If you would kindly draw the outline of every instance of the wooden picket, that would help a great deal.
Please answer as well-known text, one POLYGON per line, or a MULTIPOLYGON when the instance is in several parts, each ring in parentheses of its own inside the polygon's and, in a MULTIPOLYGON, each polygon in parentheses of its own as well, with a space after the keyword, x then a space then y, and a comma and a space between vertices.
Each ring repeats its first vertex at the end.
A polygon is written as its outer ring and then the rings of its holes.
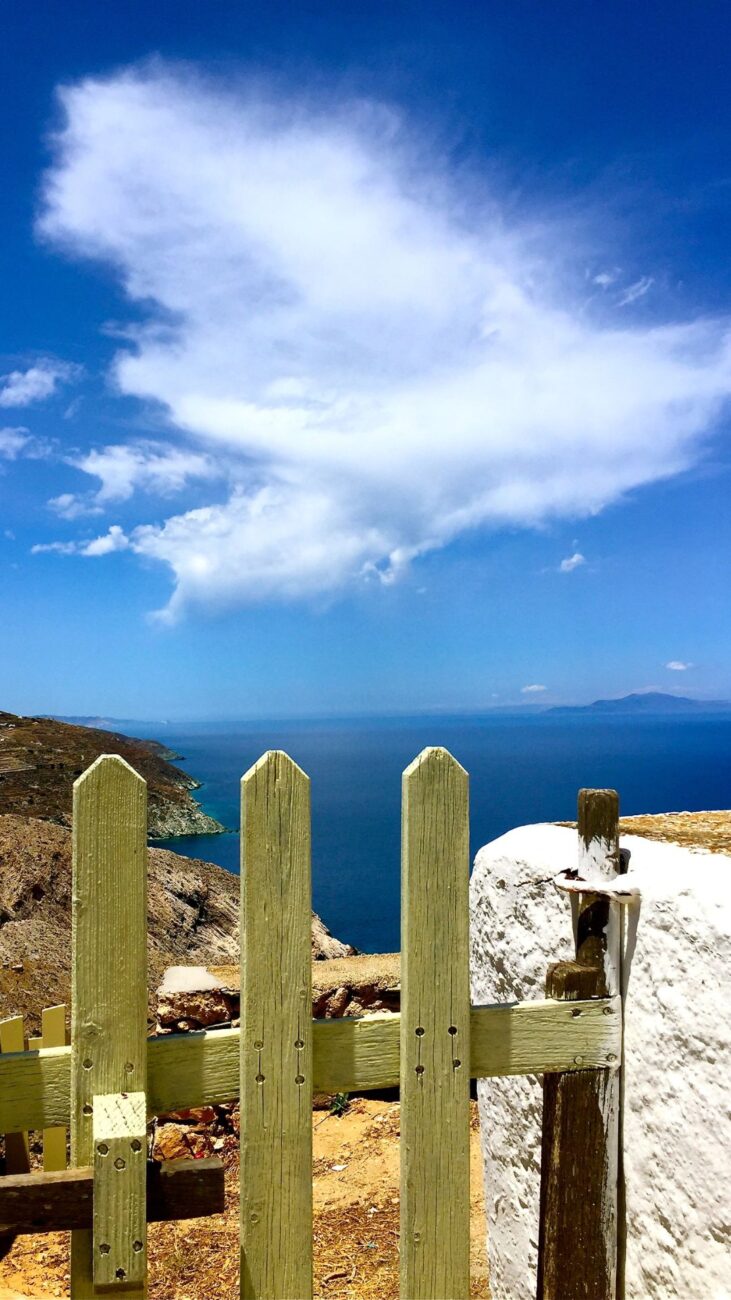
POLYGON ((241 916, 242 928, 240 1075, 241 1135, 241 1296, 248 1300, 309 1300, 312 1294, 312 1053, 310 815, 309 780, 285 753, 268 752, 242 780, 241 916))
POLYGON ((95 1200, 94 1228, 72 1233, 71 1289, 74 1300, 101 1295, 100 1287, 116 1280, 124 1285, 125 1300, 145 1300, 146 1244, 137 1224, 126 1251, 118 1257, 113 1247, 120 1248, 118 1229, 102 1211, 123 1218, 126 1206, 145 1199, 145 1162, 132 1147, 141 1140, 137 1131, 129 1134, 129 1153, 100 1160, 108 1140, 95 1137, 97 1103, 127 1093, 144 1093, 146 1086, 147 972, 147 914, 146 783, 121 757, 103 755, 75 782, 73 807, 71 1160, 74 1167, 94 1165, 100 1184, 100 1214, 95 1200))
POLYGON ((412 1300, 465 1300, 469 1295, 469 1105, 470 1016, 468 907, 469 856, 468 778, 466 773, 445 749, 425 749, 403 775, 401 1028, 400 1041, 401 1079, 401 1295, 412 1300))
MULTIPOLYGON (((64 1170, 67 1165, 67 1132, 65 1124, 61 1126, 46 1127, 43 1131, 43 1166, 46 1173, 64 1170)), ((39 1048, 63 1047, 66 1043, 66 1005, 60 1004, 43 1010, 39 1048)))
POLYGON ((46 1229, 61 1222, 73 1227, 71 1294, 77 1300, 117 1291, 128 1300, 147 1295, 146 1221, 184 1214, 181 1181, 218 1211, 223 1195, 222 1170, 192 1170, 198 1162, 180 1162, 177 1194, 160 1195, 146 1160, 145 1117, 241 1098, 241 1296, 249 1300, 312 1300, 312 1092, 379 1089, 400 1083, 402 1104, 401 1293, 404 1300, 465 1300, 469 1293, 469 1079, 512 1074, 602 1075, 605 1090, 621 1056, 621 997, 613 986, 601 997, 470 1007, 467 956, 469 856, 467 774, 445 750, 428 749, 405 771, 403 791, 402 1014, 382 1019, 313 1022, 311 1017, 310 886, 310 802, 308 778, 285 753, 267 753, 242 780, 242 927, 241 1028, 146 1039, 146 792, 143 780, 117 756, 102 757, 75 783, 74 800, 72 1045, 23 1052, 22 1029, 0 1025, 0 1131, 12 1134, 71 1125, 72 1171, 0 1178, 0 1222, 28 1232, 35 1212, 46 1229), (81 1199, 72 1206, 71 1181, 81 1199))

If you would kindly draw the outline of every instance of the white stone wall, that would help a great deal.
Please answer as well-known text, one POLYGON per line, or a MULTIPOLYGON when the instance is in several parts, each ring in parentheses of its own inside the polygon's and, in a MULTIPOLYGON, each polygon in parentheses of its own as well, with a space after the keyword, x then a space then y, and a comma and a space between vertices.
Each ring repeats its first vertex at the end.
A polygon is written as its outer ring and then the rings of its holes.
MULTIPOLYGON (((731 858, 627 836, 620 843, 631 852, 629 872, 642 897, 628 917, 629 949, 636 926, 636 947, 626 953, 625 1092, 625 1168, 627 1192, 626 1300, 731 1300, 731 858)), ((518 828, 479 851, 471 884, 472 998, 477 1003, 542 997, 547 965, 573 955, 570 905, 550 882, 554 875, 577 862, 577 833, 566 828, 544 825, 518 828)), ((484 1080, 478 1085, 485 1169, 492 1300, 535 1300, 542 1094, 538 1078, 484 1080)))

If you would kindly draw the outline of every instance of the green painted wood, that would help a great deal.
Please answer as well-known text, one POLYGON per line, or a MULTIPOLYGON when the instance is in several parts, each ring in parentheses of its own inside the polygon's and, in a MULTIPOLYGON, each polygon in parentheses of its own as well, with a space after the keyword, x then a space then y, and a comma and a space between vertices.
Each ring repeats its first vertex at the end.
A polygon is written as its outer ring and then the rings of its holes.
MULTIPOLYGON (((617 998, 573 1002, 570 1009, 552 1000, 473 1007, 471 1011, 471 1078, 615 1068, 621 1051, 621 1004, 617 998)), ((167 1036, 148 1040, 148 1116, 233 1100, 239 1096, 240 1030, 228 1029, 167 1036)), ((316 1092, 350 1092, 399 1086, 400 1015, 385 1018, 314 1021, 313 1026, 313 1087, 316 1092)), ((70 1106, 70 1048, 0 1057, 0 1130, 39 1128, 68 1121, 70 1106)))
POLYGON ((469 1131, 470 1013, 468 936, 469 831, 467 774, 446 750, 436 748, 424 750, 404 774, 402 816, 402 965, 400 1042, 401 1122, 401 1296, 406 1300, 465 1300, 469 1295, 469 1131))
MULTIPOLYGON (((67 1161, 67 1130, 65 1124, 57 1127, 45 1127, 43 1131, 43 1168, 47 1173, 66 1169, 67 1161)), ((63 1046, 67 1043, 66 1024, 66 1006, 62 1004, 42 1010, 42 1040, 40 1045, 45 1048, 63 1046)))
POLYGON ((127 1287, 144 1288, 146 1277, 146 1162, 147 1146, 146 1123, 146 1101, 144 1092, 95 1096, 93 1122, 94 1161, 93 1226, 93 1260, 95 1286, 114 1286, 122 1282, 127 1287))
MULTIPOLYGON (((30 1171, 30 1156, 27 1132, 22 1131, 27 1126, 23 1125, 21 1129, 5 1128, 5 1166, 8 1174, 20 1174, 30 1171)), ((0 1021, 0 1054, 23 1052, 25 1047, 24 1021, 22 1016, 16 1016, 0 1021)), ((0 1132, 5 1127, 0 1123, 0 1132)))
MULTIPOLYGON (((93 1121, 95 1096, 145 1091, 147 1056, 146 1031, 147 1005, 146 927, 147 866, 146 835, 146 785, 142 778, 118 756, 101 756, 74 784, 73 829, 71 1105, 71 1161, 74 1168, 94 1164, 93 1121)), ((94 1284, 92 1232, 72 1233, 71 1289, 74 1300, 82 1300, 103 1294, 94 1284)), ((128 1286, 124 1280, 114 1288, 128 1300, 145 1300, 145 1284, 128 1286)))
POLYGON ((241 1135, 241 1296, 249 1300, 309 1300, 312 1294, 312 1070, 310 800, 308 777, 283 752, 269 752, 242 778, 241 930, 242 934, 240 1058, 241 1135))

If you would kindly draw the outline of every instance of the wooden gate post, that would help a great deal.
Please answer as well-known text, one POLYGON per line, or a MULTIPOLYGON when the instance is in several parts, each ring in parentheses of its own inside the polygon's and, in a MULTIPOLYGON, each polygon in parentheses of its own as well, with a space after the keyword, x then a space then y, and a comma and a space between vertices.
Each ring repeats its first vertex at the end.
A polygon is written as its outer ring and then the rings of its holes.
POLYGON ((312 1044, 310 794, 308 777, 284 752, 269 751, 242 779, 240 1116, 241 1242, 240 1296, 245 1300, 309 1300, 312 1295, 312 1044))
MULTIPOLYGON (((620 1076, 618 1060, 616 1068, 544 1074, 538 1279, 537 1300, 618 1300, 617 1287, 620 1076)), ((599 893, 574 894, 577 903, 574 910, 576 961, 558 963, 549 969, 545 988, 549 997, 568 1001, 617 995, 621 992, 620 963, 621 939, 619 905, 599 893)), ((619 871, 618 795, 612 790, 580 790, 578 812, 580 879, 610 882, 619 871)), ((620 1002, 615 1009, 605 1006, 605 1014, 622 1015, 620 1002)))
POLYGON ((105 1294, 111 1277, 116 1292, 126 1300, 143 1300, 147 1294, 144 1216, 137 1214, 134 1225, 129 1219, 124 1251, 116 1236, 115 1218, 132 1203, 145 1205, 145 1129, 129 1134, 130 1155, 113 1152, 111 1142, 96 1134, 102 1112, 117 1098, 121 1107, 126 1095, 146 1092, 147 955, 146 950, 147 904, 146 789, 145 781, 119 756, 101 756, 74 784, 73 821, 71 1104, 71 1162, 74 1167, 94 1165, 97 1157, 98 1179, 109 1184, 105 1189, 95 1185, 94 1229, 72 1232, 71 1293, 74 1300, 81 1300, 105 1294))
POLYGON ((467 773, 445 749, 432 748, 424 750, 403 773, 402 836, 402 934, 400 1059, 401 1133, 401 1175, 400 1294, 403 1300, 466 1300, 469 1295, 469 1095, 471 1044, 468 936, 469 833, 467 773))

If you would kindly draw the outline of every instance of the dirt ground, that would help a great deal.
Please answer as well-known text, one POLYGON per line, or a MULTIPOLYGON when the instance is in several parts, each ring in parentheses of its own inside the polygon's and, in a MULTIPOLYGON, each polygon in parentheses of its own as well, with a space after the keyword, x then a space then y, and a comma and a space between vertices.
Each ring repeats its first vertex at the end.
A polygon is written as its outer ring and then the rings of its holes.
POLYGON ((674 843, 688 847, 696 847, 719 853, 731 854, 731 810, 714 810, 703 812, 678 812, 674 813, 632 816, 620 819, 620 833, 639 835, 654 840, 674 843))
MULTIPOLYGON (((711 810, 699 812, 677 812, 654 814, 640 814, 620 818, 619 825, 620 835, 635 835, 657 841, 705 850, 714 853, 731 854, 731 810, 711 810)), ((576 828, 576 821, 560 821, 557 825, 576 828)))
MULTIPOLYGON (((398 1300, 399 1166, 399 1103, 360 1098, 353 1100, 342 1118, 323 1111, 313 1113, 314 1170, 314 1293, 318 1300, 398 1300)), ((238 1300, 238 1153, 233 1149, 226 1158, 227 1211, 213 1218, 150 1226, 150 1300, 238 1300)), ((18 1238, 8 1256, 0 1264, 0 1300, 43 1300, 68 1296, 68 1234, 18 1238)), ((476 1104, 471 1102, 471 1239, 472 1297, 488 1297, 484 1202, 476 1104)))

